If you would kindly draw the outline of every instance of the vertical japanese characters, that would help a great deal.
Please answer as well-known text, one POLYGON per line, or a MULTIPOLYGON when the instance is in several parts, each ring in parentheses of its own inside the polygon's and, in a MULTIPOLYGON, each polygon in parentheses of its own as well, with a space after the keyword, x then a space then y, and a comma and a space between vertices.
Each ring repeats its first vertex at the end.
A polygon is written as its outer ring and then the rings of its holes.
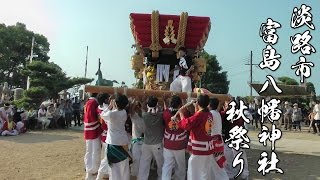
POLYGON ((291 69, 296 69, 295 74, 300 77, 300 83, 304 83, 306 78, 309 78, 311 75, 311 67, 315 66, 312 62, 308 62, 305 56, 310 55, 313 53, 316 53, 316 49, 314 48, 310 42, 312 38, 312 36, 310 30, 315 30, 315 27, 312 21, 311 7, 304 4, 302 4, 300 8, 294 7, 293 12, 291 18, 291 28, 296 29, 307 25, 308 29, 309 30, 305 30, 301 35, 301 33, 297 33, 294 35, 290 37, 291 45, 292 43, 291 49, 291 53, 295 54, 299 52, 303 55, 299 57, 299 61, 294 65, 291 66, 291 69))
MULTIPOLYGON (((268 68, 272 71, 276 71, 280 66, 281 62, 280 61, 281 55, 277 54, 276 50, 273 46, 277 44, 279 37, 277 34, 277 28, 281 28, 281 24, 277 22, 270 18, 268 18, 266 23, 262 23, 260 27, 260 30, 259 34, 263 41, 267 44, 265 49, 263 49, 262 56, 263 59, 259 66, 262 69, 268 68)), ((277 92, 278 93, 282 93, 282 90, 277 86, 276 82, 273 77, 274 76, 268 75, 266 76, 269 80, 266 80, 261 89, 259 93, 261 93, 268 89, 270 83, 277 92)))
POLYGON ((233 125, 232 129, 229 132, 229 136, 230 138, 226 140, 226 143, 228 143, 228 147, 231 148, 235 155, 232 165, 234 168, 239 165, 240 169, 238 173, 235 178, 235 179, 244 171, 245 163, 247 163, 247 160, 242 158, 243 154, 245 153, 243 149, 250 149, 250 144, 249 146, 250 141, 249 137, 247 135, 248 131, 244 128, 243 123, 250 123, 250 120, 244 115, 247 111, 248 107, 246 106, 242 100, 236 103, 235 101, 233 101, 228 104, 232 107, 225 113, 229 116, 226 117, 229 122, 230 120, 233 125))
MULTIPOLYGON (((281 116, 282 112, 279 108, 281 101, 277 99, 272 99, 268 101, 262 98, 261 106, 258 110, 258 114, 260 115, 262 124, 262 128, 260 133, 258 134, 259 142, 263 144, 263 146, 267 146, 267 141, 271 141, 271 155, 272 156, 268 157, 268 152, 264 151, 260 154, 260 158, 258 161, 258 172, 262 172, 262 175, 266 175, 272 171, 275 171, 279 173, 283 173, 283 170, 277 167, 279 160, 275 151, 276 150, 275 145, 277 140, 281 139, 282 133, 280 129, 276 128, 275 122, 279 120, 281 116), (265 125, 265 121, 271 121, 271 128, 265 125)), ((233 128, 229 132, 229 139, 226 140, 226 143, 228 143, 228 147, 231 148, 235 155, 232 166, 235 167, 240 165, 240 170, 235 179, 243 172, 245 164, 247 161, 242 158, 245 149, 250 149, 249 142, 250 144, 250 140, 247 135, 248 131, 244 127, 243 123, 251 123, 247 116, 248 108, 242 100, 237 102, 233 101, 229 103, 229 108, 226 112, 227 116, 227 120, 233 124, 233 128)))
POLYGON ((271 171, 275 171, 279 173, 284 173, 283 170, 277 167, 277 162, 278 164, 279 160, 275 151, 276 149, 275 145, 276 141, 280 139, 282 137, 282 133, 280 129, 276 128, 275 122, 279 120, 281 116, 282 112, 279 108, 280 106, 281 101, 277 99, 271 99, 271 100, 267 102, 263 98, 261 102, 261 106, 258 110, 258 113, 261 117, 262 124, 264 124, 264 120, 269 120, 272 124, 270 129, 265 125, 262 125, 262 128, 260 133, 258 134, 259 142, 263 144, 263 146, 267 146, 267 141, 271 141, 271 156, 269 161, 268 152, 264 151, 260 154, 260 158, 258 161, 258 172, 262 173, 263 176, 267 174, 271 171))
MULTIPOLYGON (((259 165, 257 170, 264 176, 272 171, 283 173, 283 170, 277 167, 279 160, 275 151, 276 149, 275 142, 281 138, 282 134, 281 130, 276 127, 275 122, 279 120, 281 116, 282 112, 279 108, 281 104, 281 101, 277 99, 273 99, 269 100, 261 99, 261 107, 258 109, 258 113, 261 118, 262 128, 260 133, 258 134, 259 142, 263 144, 263 146, 267 146, 267 141, 271 141, 271 155, 269 156, 268 152, 264 151, 260 154, 260 158, 257 163, 259 165), (271 128, 269 128, 264 122, 267 120, 271 122, 271 128)), ((259 66, 262 69, 267 68, 272 71, 276 71, 280 66, 281 62, 280 61, 281 55, 277 54, 276 50, 273 46, 277 44, 279 37, 277 34, 277 29, 282 27, 280 23, 270 18, 268 18, 266 23, 261 23, 259 34, 263 41, 267 44, 265 49, 263 49, 262 55, 263 59, 259 66)), ((271 83, 274 89, 279 95, 283 92, 277 85, 272 75, 267 75, 268 80, 264 83, 259 93, 262 93, 269 88, 269 83, 271 83)))

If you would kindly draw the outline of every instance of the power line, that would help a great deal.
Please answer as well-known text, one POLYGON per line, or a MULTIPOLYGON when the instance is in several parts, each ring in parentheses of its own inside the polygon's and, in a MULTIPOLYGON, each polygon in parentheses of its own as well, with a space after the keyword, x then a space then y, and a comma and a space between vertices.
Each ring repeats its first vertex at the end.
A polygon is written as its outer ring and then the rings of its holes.
MULTIPOLYGON (((266 68, 262 69, 258 66, 257 65, 254 67, 261 69, 259 70, 263 70, 263 72, 267 75, 269 75, 273 74, 271 70, 267 69, 266 68)), ((275 75, 272 75, 272 77, 274 77, 276 79, 280 78, 279 77, 275 75)))
POLYGON ((231 76, 229 77, 234 76, 241 74, 242 73, 248 72, 247 71, 247 70, 242 71, 237 73, 234 73, 230 75, 227 76, 231 76))

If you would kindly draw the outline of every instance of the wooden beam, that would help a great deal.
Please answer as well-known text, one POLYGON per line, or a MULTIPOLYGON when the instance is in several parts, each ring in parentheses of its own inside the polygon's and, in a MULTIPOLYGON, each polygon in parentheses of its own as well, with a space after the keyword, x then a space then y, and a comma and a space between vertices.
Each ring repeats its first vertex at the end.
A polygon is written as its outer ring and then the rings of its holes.
MULTIPOLYGON (((179 96, 183 99, 187 99, 189 94, 185 93, 177 93, 169 91, 161 90, 153 90, 135 89, 118 87, 100 86, 94 86, 86 85, 84 90, 86 91, 84 92, 96 93, 100 93, 117 94, 117 93, 126 95, 129 97, 154 96, 161 98, 165 96, 169 96, 169 97, 175 94, 179 96)), ((213 97, 217 98, 220 102, 228 101, 232 100, 230 96, 225 94, 211 94, 206 94, 213 99, 213 97)), ((197 97, 197 93, 191 93, 191 98, 195 98, 197 97)))

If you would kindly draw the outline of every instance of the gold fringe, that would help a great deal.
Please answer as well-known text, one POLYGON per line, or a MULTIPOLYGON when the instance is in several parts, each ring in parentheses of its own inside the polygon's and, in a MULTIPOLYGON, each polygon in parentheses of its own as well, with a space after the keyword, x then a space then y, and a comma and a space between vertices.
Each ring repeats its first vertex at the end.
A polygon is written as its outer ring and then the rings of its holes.
POLYGON ((149 47, 152 52, 152 57, 157 58, 159 55, 159 50, 163 49, 162 48, 160 45, 159 40, 159 11, 153 11, 151 15, 151 39, 152 43, 151 43, 150 47, 149 47))
POLYGON ((180 47, 185 46, 185 40, 187 24, 188 17, 188 13, 186 12, 182 12, 182 14, 180 16, 179 27, 177 41, 176 47, 173 49, 177 52, 180 47))

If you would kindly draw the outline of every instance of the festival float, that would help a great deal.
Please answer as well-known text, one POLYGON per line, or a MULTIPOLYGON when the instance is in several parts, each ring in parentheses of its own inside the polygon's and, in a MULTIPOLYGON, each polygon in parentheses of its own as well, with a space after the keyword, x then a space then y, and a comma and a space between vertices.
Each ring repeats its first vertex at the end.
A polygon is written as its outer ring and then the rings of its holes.
POLYGON ((223 94, 215 94, 198 88, 192 93, 173 92, 169 91, 170 84, 178 74, 174 71, 179 62, 176 55, 179 47, 185 47, 187 51, 188 56, 193 57, 193 61, 195 68, 192 74, 192 81, 196 83, 201 80, 201 76, 206 72, 206 59, 199 57, 208 38, 211 26, 210 18, 208 17, 188 16, 188 13, 184 12, 180 15, 162 15, 157 11, 153 11, 152 14, 145 14, 131 13, 129 17, 130 19, 130 27, 135 43, 133 46, 135 49, 135 53, 131 58, 131 66, 134 71, 135 76, 138 80, 143 82, 143 88, 141 89, 128 88, 124 87, 120 88, 107 86, 85 86, 85 92, 98 93, 103 92, 111 94, 116 94, 118 93, 125 94, 130 97, 135 96, 148 96, 152 95, 160 98, 165 96, 169 96, 175 94, 185 99, 190 98, 195 98, 199 93, 203 93, 207 94, 211 97, 215 97, 222 101, 230 100, 230 96, 223 94))

